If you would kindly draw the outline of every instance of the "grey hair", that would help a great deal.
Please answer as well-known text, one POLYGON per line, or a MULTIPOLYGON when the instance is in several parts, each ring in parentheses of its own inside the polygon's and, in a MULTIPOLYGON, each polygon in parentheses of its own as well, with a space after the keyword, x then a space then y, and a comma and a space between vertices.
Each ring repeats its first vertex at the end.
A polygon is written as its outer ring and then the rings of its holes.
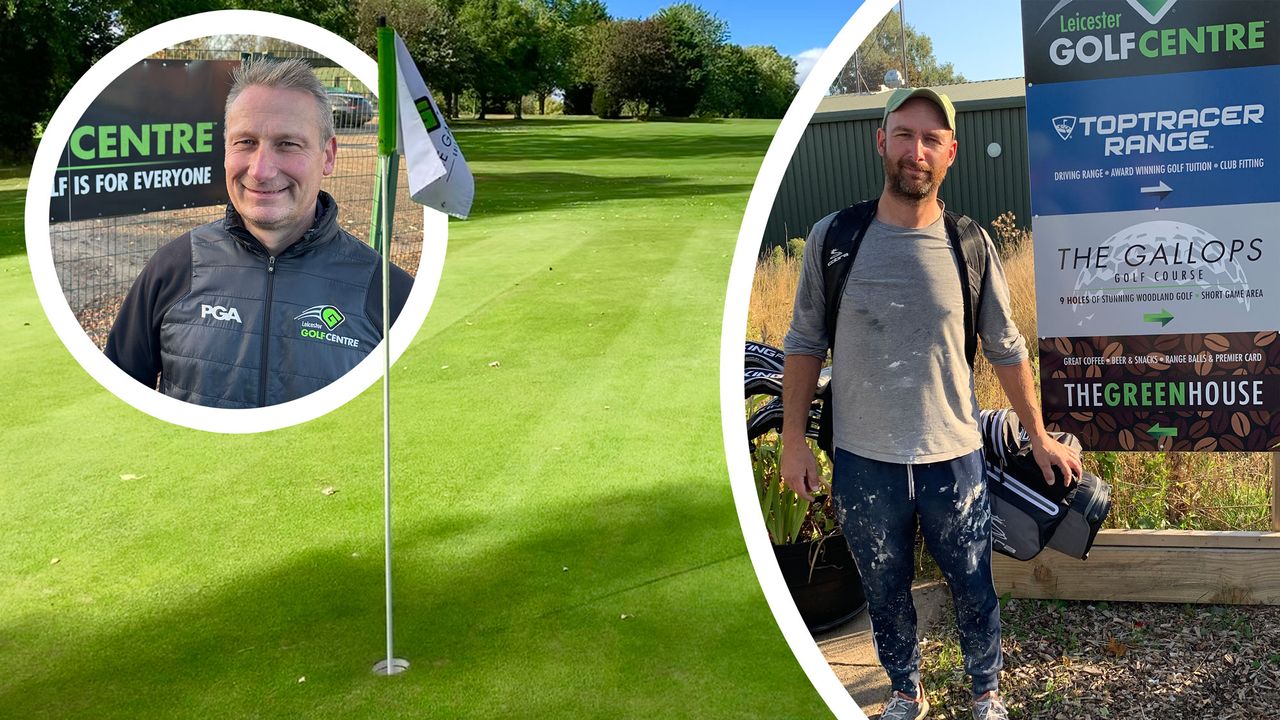
POLYGON ((227 96, 224 115, 243 90, 251 86, 298 90, 309 93, 313 96, 319 116, 319 123, 322 143, 335 136, 331 104, 328 93, 311 68, 305 61, 298 59, 257 59, 243 63, 233 71, 231 88, 227 96))

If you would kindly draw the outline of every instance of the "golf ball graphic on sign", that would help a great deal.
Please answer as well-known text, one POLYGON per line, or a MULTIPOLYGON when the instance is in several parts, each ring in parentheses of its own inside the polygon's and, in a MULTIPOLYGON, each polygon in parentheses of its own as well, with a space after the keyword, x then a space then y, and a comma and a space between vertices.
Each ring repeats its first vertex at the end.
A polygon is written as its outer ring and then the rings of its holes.
MULTIPOLYGON (((1215 290, 1231 294, 1222 296, 1235 299, 1248 311, 1250 304, 1246 272, 1241 263, 1242 259, 1256 260, 1261 251, 1260 242, 1240 239, 1221 240, 1202 228, 1176 221, 1155 220, 1125 228, 1088 253, 1093 255, 1076 274, 1075 289, 1081 291, 1098 290, 1149 291, 1156 302, 1190 298, 1175 290, 1182 286, 1199 291, 1215 290)), ((1068 249, 1060 250, 1067 266, 1079 262, 1079 251, 1067 258, 1068 249)), ((1081 307, 1081 296, 1074 296, 1069 304, 1075 311, 1094 309, 1081 307)))
POLYGON ((1274 329, 1277 295, 1266 288, 1270 278, 1280 277, 1280 255, 1267 251, 1273 214, 1280 204, 1177 209, 1160 213, 1128 212, 1039 217, 1034 219, 1038 331, 1043 337, 1120 336, 1173 333, 1250 332, 1274 329))

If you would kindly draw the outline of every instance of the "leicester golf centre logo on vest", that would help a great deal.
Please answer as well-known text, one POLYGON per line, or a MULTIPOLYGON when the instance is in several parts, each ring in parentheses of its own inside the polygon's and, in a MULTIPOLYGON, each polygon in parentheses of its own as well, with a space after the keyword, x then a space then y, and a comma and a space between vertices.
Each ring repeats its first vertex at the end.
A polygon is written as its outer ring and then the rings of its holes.
POLYGON ((301 337, 329 342, 355 348, 359 346, 359 340, 334 333, 333 331, 345 321, 345 316, 337 307, 330 305, 317 305, 309 308, 295 318, 301 325, 299 333, 301 337))
MULTIPOLYGON (((1189 18, 1193 24, 1149 29, 1141 32, 1116 32, 1124 23, 1123 5, 1116 12, 1104 11, 1088 14, 1068 11, 1073 0, 1061 0, 1041 25, 1041 29, 1051 25, 1051 20, 1057 16, 1056 28, 1062 34, 1048 46, 1049 59, 1057 66, 1125 61, 1135 54, 1152 60, 1185 56, 1201 56, 1262 50, 1266 45, 1266 20, 1247 20, 1236 22, 1196 24, 1196 18, 1189 18)), ((1127 5, 1149 24, 1158 26, 1179 0, 1128 0, 1127 5)))

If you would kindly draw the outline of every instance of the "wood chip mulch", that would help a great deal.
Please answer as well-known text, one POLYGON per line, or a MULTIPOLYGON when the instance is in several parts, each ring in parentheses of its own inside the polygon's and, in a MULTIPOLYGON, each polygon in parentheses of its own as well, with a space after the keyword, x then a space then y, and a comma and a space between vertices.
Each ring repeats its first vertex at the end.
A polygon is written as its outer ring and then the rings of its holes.
MULTIPOLYGON (((1000 686, 1013 719, 1082 720, 1121 718, 1128 720, 1222 720, 1280 718, 1280 607, 1179 605, 1147 603, 1093 603, 1010 599, 1002 610, 1004 663, 1000 686)), ((924 686, 934 707, 929 718, 970 719, 970 695, 950 608, 922 644, 924 686)))

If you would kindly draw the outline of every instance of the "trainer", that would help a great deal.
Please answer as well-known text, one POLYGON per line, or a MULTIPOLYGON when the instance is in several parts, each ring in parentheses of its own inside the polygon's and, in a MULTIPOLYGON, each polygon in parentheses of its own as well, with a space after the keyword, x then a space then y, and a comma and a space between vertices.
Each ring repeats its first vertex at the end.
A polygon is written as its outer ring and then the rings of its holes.
MULTIPOLYGON (((196 404, 225 408, 254 408, 286 402, 319 390, 349 371, 377 346, 382 336, 381 262, 377 252, 339 227, 337 203, 319 184, 334 171, 337 144, 327 92, 308 65, 300 60, 251 62, 236 69, 225 106, 225 174, 229 203, 223 218, 190 231, 158 249, 132 286, 111 329, 105 349, 106 355, 134 379, 167 395, 196 404)), ((391 319, 398 315, 412 286, 412 278, 399 267, 391 265, 391 319)))
POLYGON ((956 156, 955 111, 948 97, 927 89, 900 88, 890 95, 876 139, 886 178, 879 199, 853 207, 864 231, 838 302, 834 337, 829 337, 823 268, 849 257, 834 248, 829 258, 823 247, 838 212, 816 223, 806 244, 792 322, 785 344, 782 476, 791 488, 807 500, 818 487, 819 473, 804 436, 816 381, 829 347, 833 357, 834 447, 832 490, 845 536, 863 578, 878 656, 895 690, 880 716, 885 720, 923 719, 929 708, 920 680, 916 619, 911 593, 917 523, 952 592, 966 670, 972 679, 973 715, 977 720, 1003 720, 1009 717, 997 690, 1001 663, 999 606, 991 578, 990 516, 969 354, 978 339, 1018 417, 1024 418, 1037 461, 1050 479, 1055 465, 1069 481, 1082 471, 1076 454, 1049 437, 1041 421, 1025 344, 1010 316, 1007 284, 997 253, 987 234, 966 218, 946 215, 937 192, 956 156), (965 227, 977 257, 985 257, 985 270, 976 274, 955 253, 960 233, 947 227, 965 227), (978 307, 971 309, 961 278, 977 289, 978 307), (973 332, 966 329, 970 312, 977 314, 973 332))

